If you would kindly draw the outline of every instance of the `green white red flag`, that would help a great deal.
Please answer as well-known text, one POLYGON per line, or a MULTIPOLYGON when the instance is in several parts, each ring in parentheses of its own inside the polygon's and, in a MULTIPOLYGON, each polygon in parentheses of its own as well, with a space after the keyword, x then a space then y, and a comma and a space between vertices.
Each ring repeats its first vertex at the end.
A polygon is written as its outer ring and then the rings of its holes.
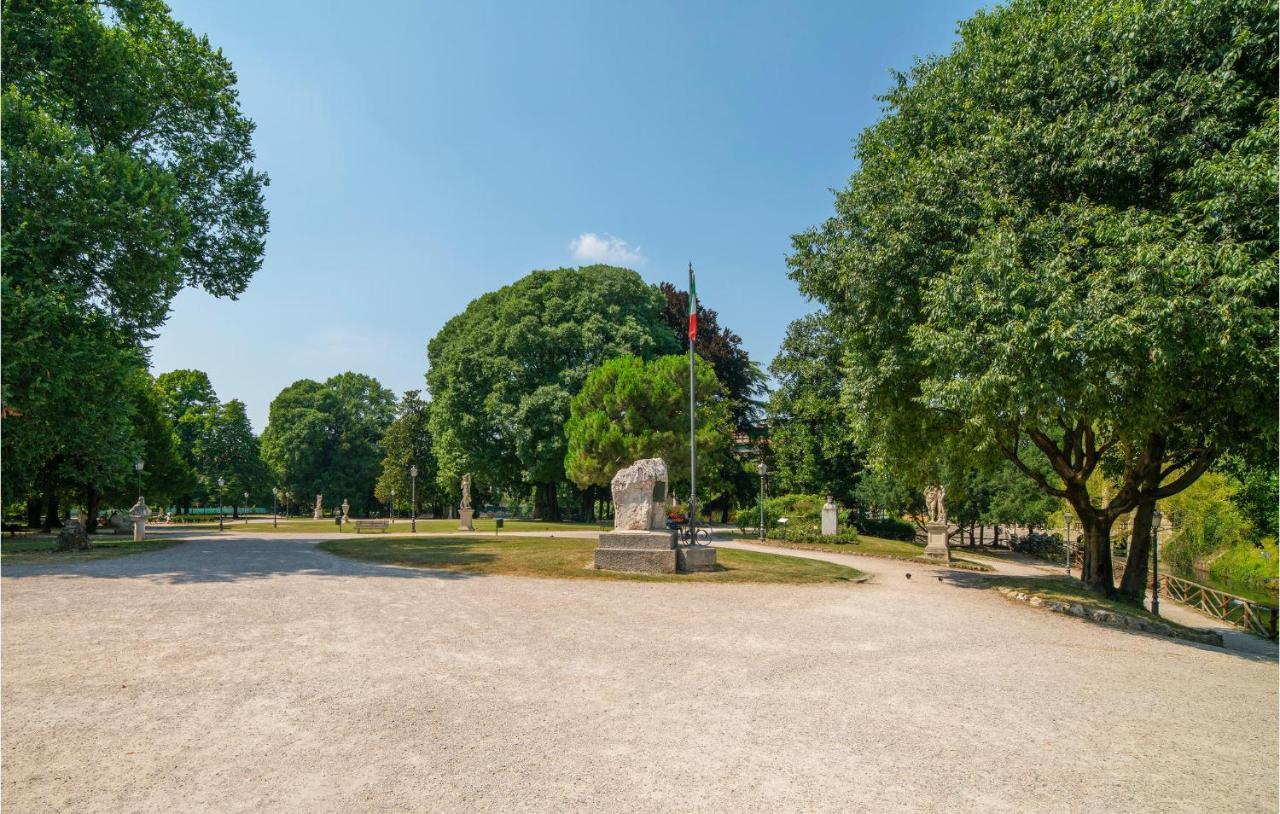
POLYGON ((689 270, 689 293, 688 300, 689 304, 688 313, 688 336, 691 343, 696 340, 697 332, 697 299, 695 282, 693 269, 690 263, 689 270))

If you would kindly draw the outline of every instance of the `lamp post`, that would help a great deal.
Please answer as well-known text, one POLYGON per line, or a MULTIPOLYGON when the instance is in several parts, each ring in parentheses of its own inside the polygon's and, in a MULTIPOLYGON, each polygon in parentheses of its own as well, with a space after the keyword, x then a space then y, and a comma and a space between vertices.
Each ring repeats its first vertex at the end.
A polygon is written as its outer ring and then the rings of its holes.
POLYGON ((1073 516, 1069 508, 1064 511, 1064 519, 1066 530, 1065 551, 1066 549, 1066 576, 1071 577, 1072 555, 1071 528, 1073 520, 1073 516))
POLYGON ((292 496, 290 491, 285 491, 284 495, 285 499, 285 515, 287 521, 290 515, 290 506, 291 496, 292 496))
POLYGON ((273 499, 273 528, 278 528, 278 504, 280 491, 278 487, 272 489, 273 499))
POLYGON ((412 465, 410 469, 411 481, 411 531, 416 533, 416 478, 418 474, 418 469, 416 465, 412 465))
POLYGON ((1156 508, 1152 513, 1151 521, 1152 545, 1152 591, 1151 612, 1155 615, 1159 616, 1159 593, 1158 570, 1158 548, 1159 528, 1162 521, 1162 513, 1156 508))
POLYGON ((249 493, 247 490, 243 492, 244 501, 245 501, 244 505, 246 509, 246 514, 244 517, 244 522, 247 526, 248 519, 247 514, 248 505, 249 501, 249 493))
POLYGON ((759 539, 763 543, 766 538, 764 501, 765 497, 765 479, 768 469, 765 463, 762 460, 757 466, 757 471, 760 478, 759 519, 759 539))
POLYGON ((389 518, 394 523, 394 508, 395 490, 391 488, 390 495, 389 518))
POLYGON ((223 531, 224 529, 223 489, 225 484, 224 478, 219 477, 217 482, 219 487, 219 530, 223 531))
POLYGON ((139 499, 142 498, 141 476, 144 469, 144 461, 141 457, 135 458, 134 466, 136 474, 139 499))

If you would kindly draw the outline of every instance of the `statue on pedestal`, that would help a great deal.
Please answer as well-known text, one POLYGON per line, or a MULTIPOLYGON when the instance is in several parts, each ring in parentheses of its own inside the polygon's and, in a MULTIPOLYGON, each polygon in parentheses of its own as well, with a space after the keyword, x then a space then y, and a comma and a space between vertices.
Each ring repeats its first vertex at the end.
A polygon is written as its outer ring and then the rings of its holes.
POLYGON ((349 523, 349 516, 350 508, 348 500, 344 498, 341 506, 342 510, 342 523, 349 523))
POLYGON ((945 495, 945 488, 941 486, 927 487, 924 492, 928 517, 930 522, 947 524, 947 515, 944 501, 945 495))
POLYGON ((150 514, 149 506, 148 508, 143 497, 139 496, 136 502, 129 512, 132 521, 133 531, 133 540, 137 542, 145 539, 145 529, 146 521, 150 514))
POLYGON ((316 497, 313 519, 315 520, 319 520, 323 518, 322 502, 323 502, 323 495, 318 493, 316 497))
POLYGON ((471 475, 467 472, 461 480, 461 490, 462 496, 460 506, 463 510, 472 508, 471 499, 471 486, 472 480, 471 475))
POLYGON ((928 520, 926 527, 927 536, 924 557, 950 563, 950 551, 947 543, 948 531, 947 515, 944 501, 945 495, 945 488, 941 486, 932 486, 924 490, 928 520))
POLYGON ((460 522, 458 528, 460 530, 474 531, 474 523, 473 525, 474 512, 471 501, 471 488, 472 480, 471 475, 468 473, 461 478, 461 500, 459 508, 459 518, 460 522))

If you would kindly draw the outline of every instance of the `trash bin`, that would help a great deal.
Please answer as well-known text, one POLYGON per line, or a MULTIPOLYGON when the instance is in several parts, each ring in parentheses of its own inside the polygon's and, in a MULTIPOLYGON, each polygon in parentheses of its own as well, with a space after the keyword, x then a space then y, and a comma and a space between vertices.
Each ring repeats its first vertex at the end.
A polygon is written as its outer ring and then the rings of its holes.
POLYGON ((500 517, 495 519, 495 529, 502 529, 504 526, 504 518, 500 517))

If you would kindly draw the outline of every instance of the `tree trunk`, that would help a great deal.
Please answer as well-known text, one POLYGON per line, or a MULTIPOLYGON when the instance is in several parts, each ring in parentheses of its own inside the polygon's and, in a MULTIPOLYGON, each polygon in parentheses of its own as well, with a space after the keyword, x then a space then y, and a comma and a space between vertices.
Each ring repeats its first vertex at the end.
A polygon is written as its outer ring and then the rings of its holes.
POLYGON ((231 519, 238 519, 238 505, 233 505, 233 518, 231 519))
POLYGON ((540 519, 550 522, 559 522, 561 518, 558 502, 556 483, 540 484, 535 489, 535 513, 540 519))
POLYGON ((595 521, 595 513, 594 509, 595 501, 595 492, 596 490, 594 486, 589 486, 581 491, 582 521, 590 523, 595 521))
POLYGON ((61 528, 62 524, 59 515, 59 503, 56 489, 50 488, 46 491, 45 500, 45 517, 41 529, 44 534, 50 532, 55 528, 61 528))
POLYGON ((1086 507, 1086 511, 1081 511, 1079 506, 1075 506, 1082 528, 1083 561, 1081 567, 1081 578, 1085 588, 1096 594, 1110 598, 1114 598, 1116 594, 1113 575, 1110 539, 1110 528, 1115 519, 1102 512, 1098 512, 1091 506, 1086 507))
POLYGON ((1119 598, 1127 602, 1141 606, 1144 601, 1148 578, 1152 519, 1152 514, 1155 507, 1154 502, 1143 502, 1138 504, 1133 514, 1131 534, 1127 559, 1119 591, 1119 598))
POLYGON ((27 526, 30 528, 39 528, 41 525, 41 514, 40 497, 37 495, 28 496, 27 503, 27 526))
POLYGON ((86 515, 84 527, 87 534, 96 534, 98 526, 98 517, 99 495, 98 491, 94 485, 87 485, 85 491, 85 511, 86 515))

